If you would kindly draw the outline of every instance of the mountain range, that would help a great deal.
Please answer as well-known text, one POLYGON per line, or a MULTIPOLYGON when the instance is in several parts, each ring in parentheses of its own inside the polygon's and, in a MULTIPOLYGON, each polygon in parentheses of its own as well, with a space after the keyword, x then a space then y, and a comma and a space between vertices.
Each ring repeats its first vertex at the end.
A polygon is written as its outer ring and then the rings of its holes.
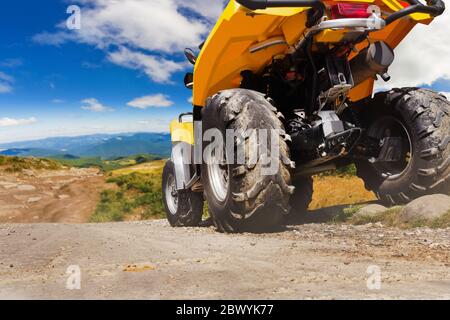
POLYGON ((16 142, 0 144, 0 155, 46 157, 66 155, 64 156, 85 157, 100 157, 104 159, 108 159, 133 155, 138 154, 151 154, 165 156, 171 155, 171 143, 170 134, 164 133, 125 133, 123 134, 100 134, 70 137, 55 137, 38 140, 16 142))

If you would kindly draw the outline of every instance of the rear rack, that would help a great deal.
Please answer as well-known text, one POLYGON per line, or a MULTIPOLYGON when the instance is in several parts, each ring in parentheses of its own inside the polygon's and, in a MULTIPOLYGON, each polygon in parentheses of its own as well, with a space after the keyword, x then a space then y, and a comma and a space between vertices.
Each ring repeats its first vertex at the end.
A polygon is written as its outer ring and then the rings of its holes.
MULTIPOLYGON (((265 9, 279 7, 298 7, 311 8, 315 10, 314 19, 316 23, 323 15, 325 11, 325 6, 323 2, 319 0, 236 0, 237 3, 251 10, 265 9)), ((424 13, 429 14, 435 17, 442 15, 445 10, 445 3, 441 0, 426 0, 427 5, 422 4, 417 0, 405 0, 411 5, 406 8, 400 10, 394 13, 385 19, 387 25, 399 19, 411 14, 418 13, 424 13)), ((307 27, 313 26, 311 25, 307 27)))

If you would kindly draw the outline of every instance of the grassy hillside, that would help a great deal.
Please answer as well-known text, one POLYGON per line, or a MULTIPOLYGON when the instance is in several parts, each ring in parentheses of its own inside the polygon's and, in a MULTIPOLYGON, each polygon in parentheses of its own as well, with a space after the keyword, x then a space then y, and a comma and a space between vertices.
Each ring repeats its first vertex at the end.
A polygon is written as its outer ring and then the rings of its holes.
POLYGON ((17 173, 27 169, 38 170, 56 170, 70 167, 98 167, 104 170, 109 184, 106 190, 93 190, 101 193, 100 201, 97 205, 95 211, 89 221, 96 222, 151 219, 164 217, 161 186, 162 170, 165 160, 160 160, 159 156, 143 154, 130 157, 122 157, 110 160, 103 160, 99 158, 80 158, 68 155, 63 156, 52 159, 42 159, 27 157, 0 156, 0 173, 17 173))
POLYGON ((154 165, 152 169, 147 168, 144 172, 130 171, 121 171, 125 169, 110 172, 110 178, 106 181, 114 185, 114 187, 103 191, 101 194, 101 199, 97 207, 95 212, 91 218, 91 222, 125 221, 134 220, 141 220, 161 218, 165 216, 162 200, 162 192, 161 185, 163 161, 150 162, 154 165))
POLYGON ((126 157, 120 157, 113 159, 109 160, 105 160, 100 157, 75 157, 70 155, 51 157, 51 159, 56 161, 64 165, 81 168, 96 167, 101 169, 106 172, 109 172, 118 169, 148 162, 161 159, 159 155, 142 154, 135 155, 126 157))
POLYGON ((150 174, 154 174, 157 172, 162 172, 162 168, 163 168, 166 161, 164 158, 160 160, 148 161, 148 162, 137 164, 138 165, 126 166, 113 170, 111 173, 112 176, 116 176, 127 175, 133 173, 150 174))
POLYGON ((6 172, 13 173, 20 172, 24 170, 57 170, 62 168, 62 165, 56 161, 51 160, 47 159, 27 158, 23 158, 14 156, 0 156, 0 170, 6 172))

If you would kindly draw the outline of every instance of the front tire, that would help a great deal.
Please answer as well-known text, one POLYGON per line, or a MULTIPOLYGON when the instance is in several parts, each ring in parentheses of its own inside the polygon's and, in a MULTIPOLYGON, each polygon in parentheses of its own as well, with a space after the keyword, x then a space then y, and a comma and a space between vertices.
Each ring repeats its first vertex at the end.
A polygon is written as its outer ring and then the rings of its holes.
POLYGON ((163 198, 163 202, 166 213, 167 219, 172 227, 189 227, 198 226, 201 221, 203 213, 203 197, 201 193, 195 193, 190 190, 177 191, 175 183, 175 173, 174 164, 172 160, 167 161, 163 170, 162 184, 163 198))
MULTIPOLYGON (((290 170, 291 164, 289 150, 286 142, 288 138, 285 133, 283 125, 277 115, 277 111, 263 95, 257 92, 241 89, 234 89, 221 92, 208 99, 207 105, 203 111, 203 128, 205 133, 210 129, 216 130, 225 138, 228 129, 239 133, 248 132, 253 129, 257 132, 258 141, 245 134, 233 141, 234 149, 243 148, 246 152, 245 163, 237 161, 237 151, 234 159, 226 159, 227 151, 210 153, 213 161, 204 161, 202 168, 202 178, 204 185, 206 199, 216 227, 220 232, 232 233, 249 231, 254 232, 267 231, 280 224, 283 217, 289 210, 289 199, 294 189, 291 185, 290 170), (272 174, 263 175, 265 165, 263 158, 277 161, 277 170, 272 174), (271 140, 276 133, 278 142, 279 157, 275 158, 271 153, 271 140), (266 129, 268 146, 265 151, 260 147, 261 141, 259 135, 259 129, 266 129), (248 150, 257 150, 255 161, 250 164, 248 150)), ((204 151, 209 146, 204 142, 204 151)), ((203 152, 206 157, 208 152, 203 152)))
POLYGON ((405 162, 392 163, 388 166, 380 166, 362 160, 356 163, 358 176, 365 180, 366 188, 375 192, 380 200, 389 205, 405 204, 419 197, 433 193, 450 194, 450 103, 445 97, 429 90, 414 88, 404 88, 378 94, 370 102, 361 104, 362 110, 362 120, 368 130, 369 135, 378 138, 400 135, 403 127, 403 148, 409 148, 409 154, 405 162))

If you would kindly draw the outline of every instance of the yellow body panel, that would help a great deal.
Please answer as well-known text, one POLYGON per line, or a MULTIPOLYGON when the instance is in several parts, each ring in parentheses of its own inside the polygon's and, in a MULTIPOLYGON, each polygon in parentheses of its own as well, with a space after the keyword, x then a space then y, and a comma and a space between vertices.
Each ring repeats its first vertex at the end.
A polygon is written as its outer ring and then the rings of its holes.
MULTIPOLYGON (((270 63, 274 56, 285 54, 293 44, 297 42, 306 30, 306 14, 307 8, 273 8, 262 10, 250 11, 231 0, 208 38, 197 60, 194 71, 193 105, 204 106, 207 98, 221 90, 239 87, 241 80, 240 73, 245 70, 250 70, 257 73, 270 63), (254 53, 250 53, 250 48, 271 40, 282 38, 288 44, 279 44, 254 53)), ((411 30, 417 22, 428 23, 432 20, 428 14, 415 14, 397 21, 381 31, 371 33, 370 40, 382 40, 395 48, 399 43, 411 30)), ((382 10, 394 12, 403 8, 397 0, 332 0, 324 2, 329 3, 335 2, 357 2, 372 3, 379 6, 382 10)), ((366 97, 372 93, 374 80, 368 80, 351 91, 350 98, 356 100, 366 97)), ((332 31, 328 30, 317 35, 314 41, 335 43, 341 40, 345 30, 332 31)), ((364 48, 366 44, 359 47, 364 48)))
POLYGON ((172 142, 183 142, 187 143, 191 145, 194 145, 194 137, 193 122, 180 122, 177 120, 173 120, 170 125, 170 130, 172 142))

